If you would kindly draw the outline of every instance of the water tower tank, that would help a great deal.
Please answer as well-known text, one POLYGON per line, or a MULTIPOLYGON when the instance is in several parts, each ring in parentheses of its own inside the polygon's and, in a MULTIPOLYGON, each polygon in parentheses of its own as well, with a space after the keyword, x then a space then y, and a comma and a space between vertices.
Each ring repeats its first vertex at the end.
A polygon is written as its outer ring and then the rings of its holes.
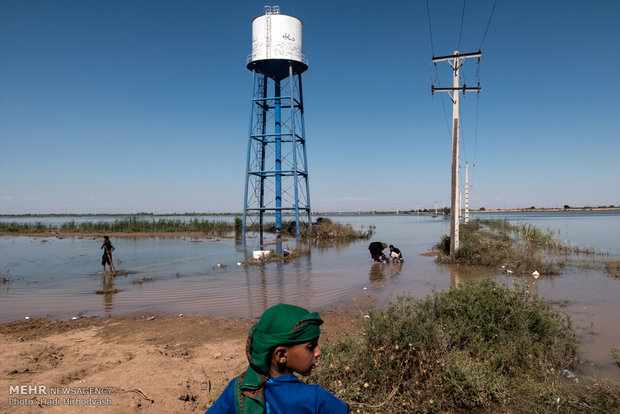
POLYGON ((305 72, 308 67, 306 58, 303 54, 302 43, 302 21, 296 17, 279 13, 279 6, 266 6, 264 15, 256 17, 252 22, 252 52, 248 59, 247 68, 274 78, 282 78, 288 76, 289 63, 292 63, 294 74, 305 72))

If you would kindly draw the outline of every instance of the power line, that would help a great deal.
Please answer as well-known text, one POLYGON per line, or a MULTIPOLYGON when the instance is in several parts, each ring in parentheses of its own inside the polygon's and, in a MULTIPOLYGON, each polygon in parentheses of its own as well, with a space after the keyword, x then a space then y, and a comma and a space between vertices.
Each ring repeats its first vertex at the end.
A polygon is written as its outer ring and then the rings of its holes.
POLYGON ((463 5, 460 30, 459 36, 459 40, 458 43, 457 50, 460 50, 460 47, 463 29, 464 18, 466 5, 466 0, 463 0, 463 5))
POLYGON ((489 28, 491 23, 492 18, 494 13, 495 8, 497 4, 497 0, 495 0, 494 3, 488 22, 479 48, 481 50, 489 28))
POLYGON ((429 0, 426 0, 427 14, 428 21, 429 27, 429 32, 431 45, 433 57, 435 55, 434 48, 432 33, 431 23, 430 14, 429 0))

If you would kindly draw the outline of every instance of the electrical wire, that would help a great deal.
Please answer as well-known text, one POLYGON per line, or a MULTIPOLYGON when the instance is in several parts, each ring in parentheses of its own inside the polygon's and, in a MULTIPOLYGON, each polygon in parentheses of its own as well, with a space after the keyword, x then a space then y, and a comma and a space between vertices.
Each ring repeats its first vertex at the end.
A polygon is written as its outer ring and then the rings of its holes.
POLYGON ((495 8, 497 4, 497 0, 494 0, 494 4, 488 21, 479 49, 480 51, 482 48, 482 46, 485 40, 488 30, 490 26, 491 22, 494 12, 495 8))
POLYGON ((432 48, 433 58, 435 55, 434 46, 433 41, 431 24, 430 13, 429 0, 426 0, 427 15, 429 27, 429 31, 431 47, 432 48))
POLYGON ((461 20, 461 24, 460 28, 459 39, 458 43, 457 50, 460 50, 460 47, 463 29, 464 18, 466 5, 466 0, 463 0, 463 6, 461 20))

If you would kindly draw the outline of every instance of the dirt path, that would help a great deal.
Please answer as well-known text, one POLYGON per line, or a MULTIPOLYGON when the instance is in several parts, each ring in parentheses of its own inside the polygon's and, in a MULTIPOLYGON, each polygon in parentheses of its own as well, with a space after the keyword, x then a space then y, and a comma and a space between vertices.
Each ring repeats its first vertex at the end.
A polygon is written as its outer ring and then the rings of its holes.
MULTIPOLYGON (((48 318, 19 321, 0 325, 0 346, 2 353, 0 360, 0 412, 32 413, 80 413, 90 409, 100 413, 146 412, 151 413, 200 413, 205 411, 219 395, 230 379, 242 371, 247 364, 244 352, 245 340, 249 327, 256 321, 191 315, 133 315, 119 318, 84 318, 62 322, 48 318)), ((320 312, 325 321, 321 341, 336 340, 343 332, 361 329, 363 319, 360 312, 338 311, 320 312)))

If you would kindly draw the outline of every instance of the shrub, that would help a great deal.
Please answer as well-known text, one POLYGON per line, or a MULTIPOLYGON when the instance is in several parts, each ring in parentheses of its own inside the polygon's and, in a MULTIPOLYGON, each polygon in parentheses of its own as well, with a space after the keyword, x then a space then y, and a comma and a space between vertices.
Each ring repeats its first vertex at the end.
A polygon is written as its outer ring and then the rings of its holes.
POLYGON ((578 344, 567 317, 549 304, 522 289, 512 290, 490 281, 462 285, 455 289, 435 294, 423 300, 401 297, 383 309, 371 309, 366 320, 365 333, 323 346, 323 359, 331 363, 328 369, 321 365, 315 374, 317 382, 354 406, 364 407, 363 412, 393 413, 466 411, 508 405, 524 398, 532 400, 549 389, 562 369, 574 369, 578 361, 578 344))

